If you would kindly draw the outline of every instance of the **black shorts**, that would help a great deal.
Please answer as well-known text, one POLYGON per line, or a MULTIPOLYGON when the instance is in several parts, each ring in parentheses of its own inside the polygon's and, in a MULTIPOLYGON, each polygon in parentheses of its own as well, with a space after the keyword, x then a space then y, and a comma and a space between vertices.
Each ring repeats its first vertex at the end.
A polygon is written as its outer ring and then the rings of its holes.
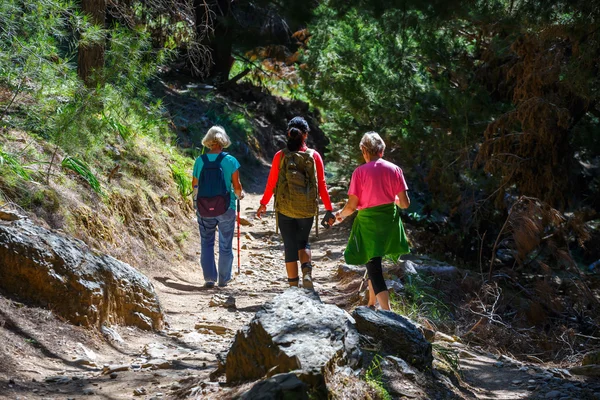
POLYGON ((278 224, 284 242, 285 262, 294 262, 299 260, 298 253, 299 250, 310 250, 310 246, 308 240, 314 217, 306 218, 292 218, 277 212, 278 224))

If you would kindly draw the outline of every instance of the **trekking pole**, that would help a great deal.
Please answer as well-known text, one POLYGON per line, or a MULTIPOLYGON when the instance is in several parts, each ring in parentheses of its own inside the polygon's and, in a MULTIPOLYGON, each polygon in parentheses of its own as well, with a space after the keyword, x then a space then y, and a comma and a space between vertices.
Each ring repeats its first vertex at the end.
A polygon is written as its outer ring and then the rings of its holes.
POLYGON ((240 200, 238 197, 237 202, 237 254, 238 270, 238 274, 240 274, 240 200))
POLYGON ((358 291, 359 295, 362 290, 363 284, 364 286, 365 279, 367 276, 368 270, 366 269, 362 279, 361 282, 361 283, 358 291))

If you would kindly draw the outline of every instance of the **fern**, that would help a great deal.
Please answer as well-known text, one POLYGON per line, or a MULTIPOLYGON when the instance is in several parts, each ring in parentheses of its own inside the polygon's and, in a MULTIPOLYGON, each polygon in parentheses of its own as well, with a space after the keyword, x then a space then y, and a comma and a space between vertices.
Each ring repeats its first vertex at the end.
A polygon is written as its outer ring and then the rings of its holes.
POLYGON ((102 194, 102 189, 100 183, 96 177, 87 165, 81 160, 74 158, 70 156, 66 156, 62 161, 61 166, 66 169, 70 170, 76 173, 84 179, 97 194, 102 194))

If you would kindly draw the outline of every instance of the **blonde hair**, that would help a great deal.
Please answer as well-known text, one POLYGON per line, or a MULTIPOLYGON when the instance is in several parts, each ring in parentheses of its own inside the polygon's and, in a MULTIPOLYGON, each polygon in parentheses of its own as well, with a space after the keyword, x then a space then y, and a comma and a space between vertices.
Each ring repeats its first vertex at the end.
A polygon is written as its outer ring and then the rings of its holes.
POLYGON ((360 142, 360 147, 365 149, 370 155, 375 156, 383 153, 386 147, 385 143, 379 134, 375 132, 371 131, 364 134, 360 142))
POLYGON ((227 148, 231 145, 231 141, 229 137, 226 133, 223 127, 219 126, 212 126, 208 131, 202 140, 202 145, 208 148, 212 148, 213 146, 218 145, 223 148, 227 148))

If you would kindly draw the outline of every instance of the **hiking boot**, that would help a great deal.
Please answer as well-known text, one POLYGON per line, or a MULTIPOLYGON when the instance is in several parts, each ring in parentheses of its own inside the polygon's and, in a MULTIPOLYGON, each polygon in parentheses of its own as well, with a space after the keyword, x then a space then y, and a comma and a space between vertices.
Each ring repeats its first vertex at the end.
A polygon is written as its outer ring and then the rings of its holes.
POLYGON ((215 284, 215 282, 210 281, 206 281, 204 285, 205 288, 214 288, 215 284))
POLYGON ((303 283, 303 288, 310 290, 314 290, 313 280, 311 275, 312 271, 312 267, 310 263, 305 263, 302 265, 303 283))
POLYGON ((229 282, 221 282, 223 283, 218 283, 218 287, 224 288, 222 287, 227 287, 228 283, 229 282))

